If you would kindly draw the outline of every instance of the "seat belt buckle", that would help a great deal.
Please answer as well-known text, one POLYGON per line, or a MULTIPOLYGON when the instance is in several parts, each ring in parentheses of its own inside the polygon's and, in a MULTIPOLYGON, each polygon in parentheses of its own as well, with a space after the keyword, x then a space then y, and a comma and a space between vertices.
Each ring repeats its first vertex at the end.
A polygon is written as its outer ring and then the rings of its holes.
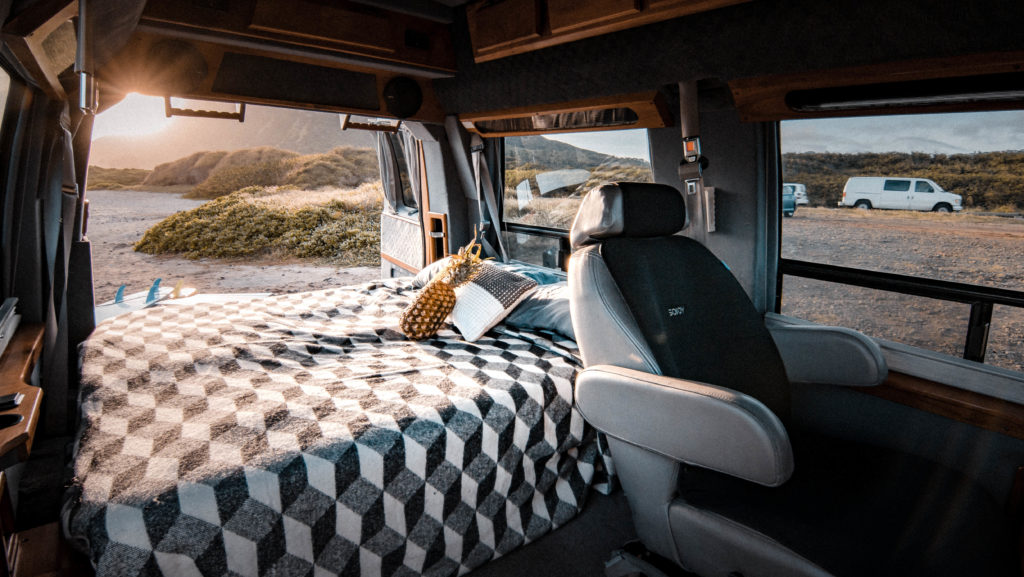
POLYGON ((692 163, 697 161, 701 156, 701 144, 699 136, 692 136, 688 137, 684 137, 683 142, 684 158, 687 163, 692 163))

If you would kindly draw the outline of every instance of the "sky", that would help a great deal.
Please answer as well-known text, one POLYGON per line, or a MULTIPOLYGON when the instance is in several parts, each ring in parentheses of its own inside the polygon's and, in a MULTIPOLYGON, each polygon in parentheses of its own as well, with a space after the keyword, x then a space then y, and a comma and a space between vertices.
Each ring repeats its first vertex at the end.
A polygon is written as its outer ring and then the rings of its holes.
POLYGON ((892 152, 965 153, 1014 150, 1024 150, 1024 111, 985 112, 804 120, 782 122, 781 137, 783 152, 892 152))
MULTIPOLYGON (((1013 150, 1024 150, 1024 111, 985 112, 784 121, 781 128, 783 152, 918 152, 947 154, 1013 150)), ((97 117, 93 138, 114 134, 140 134, 156 132, 173 122, 164 116, 163 99, 130 94, 125 100, 97 117)), ((583 148, 616 156, 649 159, 648 146, 643 129, 621 131, 547 135, 547 137, 583 148)))
MULTIPOLYGON (((918 152, 947 154, 1015 150, 1024 150, 1024 111, 987 112, 892 116, 784 121, 781 128, 783 152, 830 152, 845 153, 868 152, 918 152)), ((546 137, 584 148, 623 157, 648 158, 647 145, 642 130, 626 130, 606 133, 555 134, 546 137)))

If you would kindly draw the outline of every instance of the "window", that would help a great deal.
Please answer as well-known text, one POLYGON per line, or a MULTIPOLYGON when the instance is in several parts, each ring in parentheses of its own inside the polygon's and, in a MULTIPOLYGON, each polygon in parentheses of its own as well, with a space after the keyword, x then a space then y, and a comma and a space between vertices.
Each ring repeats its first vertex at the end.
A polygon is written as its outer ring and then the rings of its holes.
POLYGON ((646 129, 630 129, 553 135, 504 137, 504 221, 508 247, 513 259, 556 267, 558 259, 553 259, 552 253, 566 248, 559 242, 571 225, 583 196, 592 188, 604 182, 623 181, 649 182, 653 180, 646 129))
POLYGON ((884 186, 884 190, 888 191, 905 192, 910 190, 910 181, 906 180, 886 180, 884 186))
POLYGON ((415 192, 411 181, 407 156, 406 146, 408 142, 398 133, 389 133, 387 136, 391 143, 394 156, 398 171, 398 177, 401 189, 399 198, 402 204, 409 208, 415 209, 418 205, 415 192))
POLYGON ((782 219, 780 312, 820 323, 852 327, 875 337, 1024 372, 1024 239, 1024 135, 1004 127, 1024 124, 1024 111, 789 121, 782 123, 782 168, 785 181, 805 183, 810 204, 793 218, 782 219), (860 181, 884 182, 873 194, 868 210, 852 210, 853 200, 842 196, 848 178, 875 176, 860 181), (903 175, 921 178, 884 178, 903 175), (927 199, 914 199, 919 192, 927 199))

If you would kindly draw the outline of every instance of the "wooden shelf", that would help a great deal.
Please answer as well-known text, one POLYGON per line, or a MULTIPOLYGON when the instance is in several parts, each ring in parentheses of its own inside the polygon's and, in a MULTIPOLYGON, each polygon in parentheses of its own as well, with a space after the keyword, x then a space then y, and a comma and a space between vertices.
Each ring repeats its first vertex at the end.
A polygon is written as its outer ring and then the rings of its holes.
POLYGON ((0 359, 0 395, 20 392, 25 395, 20 405, 16 408, 0 412, 0 416, 8 414, 21 414, 22 420, 18 423, 0 430, 0 463, 10 463, 12 458, 16 462, 26 459, 30 451, 39 417, 42 395, 42 389, 29 384, 32 371, 43 348, 44 324, 27 324, 19 327, 0 359))
POLYGON ((459 119, 467 129, 487 137, 520 136, 532 134, 642 128, 658 128, 672 125, 672 117, 664 98, 657 92, 649 92, 581 100, 545 105, 520 107, 489 111, 460 114, 459 119), (512 121, 509 126, 518 126, 517 120, 528 120, 535 116, 570 114, 610 109, 628 109, 636 114, 636 122, 614 126, 572 126, 531 130, 492 128, 483 128, 491 123, 500 125, 503 120, 512 121))
POLYGON ((890 372, 886 381, 880 386, 859 388, 859 391, 954 420, 1024 440, 1024 405, 937 383, 897 372, 890 372))

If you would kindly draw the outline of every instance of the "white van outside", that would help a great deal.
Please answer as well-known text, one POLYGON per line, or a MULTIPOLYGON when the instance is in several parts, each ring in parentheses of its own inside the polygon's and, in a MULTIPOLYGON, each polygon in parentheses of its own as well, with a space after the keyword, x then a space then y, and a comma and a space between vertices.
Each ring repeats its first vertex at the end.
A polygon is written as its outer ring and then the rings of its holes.
POLYGON ((931 179, 904 177, 851 177, 846 182, 839 205, 864 209, 890 209, 949 212, 962 210, 962 196, 945 191, 931 179))

